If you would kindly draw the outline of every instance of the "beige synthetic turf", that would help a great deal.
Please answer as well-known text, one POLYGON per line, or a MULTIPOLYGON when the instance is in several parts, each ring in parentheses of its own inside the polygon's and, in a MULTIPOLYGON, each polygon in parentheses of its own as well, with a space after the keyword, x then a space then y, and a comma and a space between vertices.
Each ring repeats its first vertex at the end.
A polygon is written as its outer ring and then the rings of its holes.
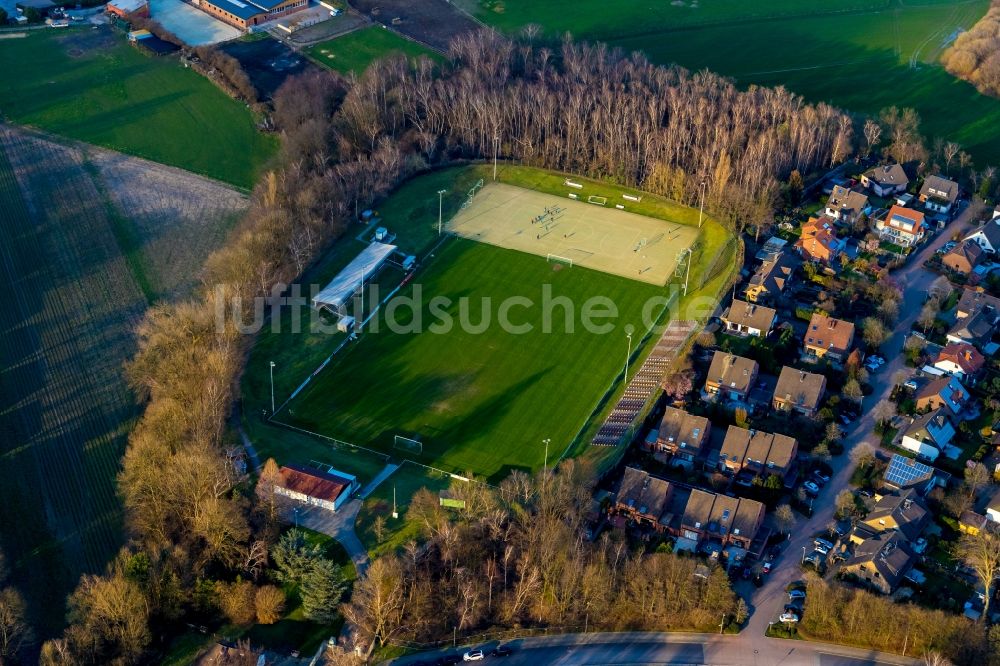
POLYGON ((448 224, 448 230, 458 236, 497 246, 530 253, 546 258, 549 254, 572 260, 574 266, 580 266, 657 285, 664 285, 673 274, 679 253, 695 242, 699 229, 628 212, 628 201, 617 202, 610 198, 605 206, 539 192, 501 183, 489 183, 482 188, 448 224), (615 202, 624 205, 625 211, 614 208, 615 202))

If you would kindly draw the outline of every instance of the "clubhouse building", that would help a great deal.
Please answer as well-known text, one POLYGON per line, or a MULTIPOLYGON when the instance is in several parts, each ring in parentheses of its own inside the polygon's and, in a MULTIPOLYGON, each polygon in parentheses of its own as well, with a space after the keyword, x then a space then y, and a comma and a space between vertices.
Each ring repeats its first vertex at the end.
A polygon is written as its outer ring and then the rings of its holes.
POLYGON ((244 30, 248 30, 267 21, 279 18, 308 7, 308 0, 193 0, 193 4, 209 14, 228 24, 244 30))

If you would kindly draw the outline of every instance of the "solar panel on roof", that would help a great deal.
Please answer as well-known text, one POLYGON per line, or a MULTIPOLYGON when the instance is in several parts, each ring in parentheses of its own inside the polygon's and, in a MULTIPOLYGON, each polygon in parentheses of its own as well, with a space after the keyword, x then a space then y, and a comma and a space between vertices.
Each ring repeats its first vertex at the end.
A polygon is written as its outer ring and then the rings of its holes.
POLYGON ((890 461, 888 468, 885 474, 885 480, 889 483, 898 487, 905 487, 921 480, 929 478, 933 475, 933 468, 905 457, 899 454, 894 454, 890 461))

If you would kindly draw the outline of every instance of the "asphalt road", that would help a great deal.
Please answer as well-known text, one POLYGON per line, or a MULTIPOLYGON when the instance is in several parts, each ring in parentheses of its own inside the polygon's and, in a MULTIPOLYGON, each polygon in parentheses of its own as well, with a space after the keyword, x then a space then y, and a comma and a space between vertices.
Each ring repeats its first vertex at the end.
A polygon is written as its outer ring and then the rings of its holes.
MULTIPOLYGON (((512 656, 501 658, 487 657, 483 663, 507 666, 648 665, 669 664, 673 665, 782 666, 862 666, 875 665, 912 666, 920 662, 905 658, 846 647, 800 641, 788 641, 744 634, 739 635, 628 633, 600 633, 514 640, 506 644, 516 650, 512 656)), ((411 665, 431 662, 446 654, 461 655, 467 647, 453 650, 426 653, 410 658, 395 660, 393 664, 411 665)), ((474 646, 490 650, 496 643, 474 646)))
POLYGON ((892 274, 892 279, 904 289, 898 322, 891 336, 882 348, 882 356, 887 359, 886 364, 871 376, 872 394, 864 398, 860 418, 846 428, 844 439, 845 452, 831 462, 834 472, 833 478, 820 492, 814 503, 814 512, 812 517, 797 524, 790 540, 786 545, 762 587, 754 590, 749 602, 752 614, 745 632, 756 635, 763 634, 769 623, 775 621, 787 602, 786 589, 788 584, 801 578, 799 563, 805 547, 807 554, 813 550, 813 537, 834 519, 836 495, 842 490, 850 487, 849 482, 854 466, 850 460, 850 451, 861 442, 867 441, 877 449, 880 440, 874 433, 874 420, 869 413, 880 400, 888 398, 894 386, 893 377, 898 371, 907 369, 902 355, 904 338, 918 318, 926 297, 927 290, 938 275, 924 268, 923 263, 948 241, 953 231, 964 227, 982 207, 972 204, 923 248, 903 267, 892 274))

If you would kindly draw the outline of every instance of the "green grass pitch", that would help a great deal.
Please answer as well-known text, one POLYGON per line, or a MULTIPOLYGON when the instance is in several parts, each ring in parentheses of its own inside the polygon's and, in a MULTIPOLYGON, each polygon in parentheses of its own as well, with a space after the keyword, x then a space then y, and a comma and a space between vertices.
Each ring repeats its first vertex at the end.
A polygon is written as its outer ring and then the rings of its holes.
MULTIPOLYGON (((420 435, 424 453, 416 459, 451 470, 470 470, 499 480, 514 468, 534 469, 543 465, 543 440, 551 437, 550 458, 557 458, 578 433, 600 397, 623 366, 627 352, 626 323, 642 331, 642 304, 664 290, 633 281, 577 267, 558 270, 544 258, 455 238, 448 241, 414 282, 426 296, 422 313, 425 323, 434 320, 426 302, 432 296, 467 297, 471 303, 469 321, 480 323, 483 297, 499 304, 505 298, 520 296, 534 300, 538 307, 519 309, 511 316, 515 324, 531 324, 535 330, 525 335, 504 332, 494 321, 482 332, 467 331, 458 326, 448 333, 396 334, 384 327, 377 333, 366 332, 357 344, 341 355, 278 417, 297 426, 392 453, 394 434, 420 435), (591 296, 603 295, 615 302, 621 314, 610 333, 601 334, 578 330, 567 334, 560 313, 549 334, 542 332, 542 285, 551 284, 553 297, 568 297, 578 309, 591 296)), ((448 311, 458 320, 457 304, 448 311)))
POLYGON ((353 73, 359 76, 377 59, 392 55, 402 54, 412 59, 424 55, 436 59, 441 58, 436 53, 421 45, 406 39, 391 31, 378 26, 371 26, 309 47, 306 52, 317 62, 333 70, 345 75, 353 73))
MULTIPOLYGON (((666 294, 666 289, 576 266, 555 271, 545 258, 454 238, 415 277, 427 295, 491 296, 495 301, 516 293, 538 299, 543 282, 551 282, 554 293, 581 299, 600 293, 616 300, 622 314, 615 331, 604 336, 508 335, 492 330, 480 335, 394 336, 390 333, 366 334, 356 347, 338 356, 308 389, 280 411, 277 420, 365 447, 374 447, 398 459, 408 455, 393 448, 393 435, 416 431, 425 437, 424 462, 494 476, 514 466, 530 469, 541 468, 544 438, 551 438, 550 462, 554 462, 585 424, 588 428, 601 398, 623 368, 628 345, 622 326, 640 320, 639 306, 649 295, 666 294)), ((261 419, 270 407, 269 362, 275 361, 274 386, 277 404, 281 405, 341 341, 340 337, 308 332, 293 333, 286 315, 276 331, 266 327, 253 343, 242 385, 243 423, 261 455, 283 462, 322 461, 370 480, 384 463, 384 456, 336 446, 326 439, 292 431, 261 419)), ((438 190, 447 190, 442 202, 445 222, 458 213, 473 183, 493 177, 491 164, 432 171, 407 182, 377 208, 382 222, 398 235, 396 242, 404 252, 426 256, 437 241, 438 190)), ((716 220, 706 216, 692 268, 692 286, 698 285, 733 238, 716 220)), ((499 173, 499 181, 564 198, 566 175, 525 167, 503 166, 499 173)), ((323 286, 364 247, 352 238, 362 233, 356 226, 300 282, 323 286)), ((698 226, 698 211, 644 192, 641 203, 629 205, 636 213, 674 225, 698 226)), ((616 199, 635 190, 575 177, 589 193, 616 199)), ((691 295, 713 295, 725 277, 717 276, 691 295)), ((588 447, 584 444, 570 451, 575 456, 588 447)), ((388 292, 390 275, 386 275, 382 293, 388 292)), ((513 309, 515 323, 524 310, 513 309)))

